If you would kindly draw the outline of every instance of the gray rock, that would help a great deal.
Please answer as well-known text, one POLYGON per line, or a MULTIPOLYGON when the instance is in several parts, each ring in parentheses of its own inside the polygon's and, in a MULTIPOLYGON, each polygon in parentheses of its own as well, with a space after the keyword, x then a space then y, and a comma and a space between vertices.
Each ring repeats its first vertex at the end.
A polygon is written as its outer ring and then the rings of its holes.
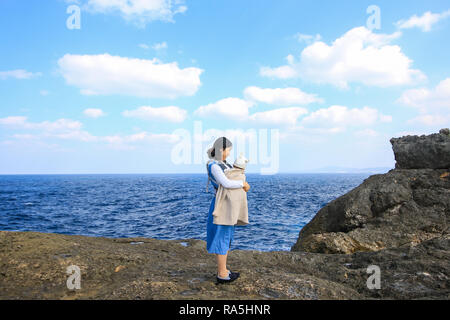
POLYGON ((448 226, 450 222, 450 171, 450 139, 450 135, 446 135, 447 130, 443 129, 440 133, 427 136, 409 136, 391 140, 397 162, 396 168, 385 174, 373 175, 363 181, 361 185, 323 207, 310 222, 301 230, 297 242, 290 250, 299 251, 339 254, 349 254, 362 251, 376 251, 384 249, 413 245, 448 234, 448 226), (416 166, 421 169, 411 169, 416 166))
POLYGON ((423 241, 437 237, 448 232, 448 226, 450 222, 450 173, 443 169, 434 170, 430 169, 394 169, 385 174, 374 175, 364 180, 362 184, 344 195, 331 202, 320 210, 316 215, 301 231, 298 240, 291 250, 300 251, 347 254, 361 251, 375 251, 410 244, 414 245, 423 241))
POLYGON ((450 137, 449 128, 441 129, 439 133, 429 135, 415 136, 407 136, 399 138, 392 138, 390 141, 392 145, 396 162, 396 168, 403 169, 422 169, 420 168, 437 169, 450 168, 450 137))

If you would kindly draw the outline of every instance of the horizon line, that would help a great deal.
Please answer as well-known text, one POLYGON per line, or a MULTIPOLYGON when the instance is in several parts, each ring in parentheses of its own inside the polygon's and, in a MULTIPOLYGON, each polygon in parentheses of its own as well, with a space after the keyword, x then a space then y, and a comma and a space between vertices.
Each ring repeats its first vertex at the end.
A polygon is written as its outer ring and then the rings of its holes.
MULTIPOLYGON (((179 174, 190 175, 206 174, 206 172, 146 172, 148 173, 140 172, 130 172, 128 173, 0 173, 0 176, 7 176, 30 175, 175 175, 179 174)), ((340 174, 371 173, 373 174, 380 173, 380 170, 376 171, 358 171, 354 172, 348 171, 287 171, 279 172, 274 174, 266 175, 289 174, 331 174, 329 173, 340 174)), ((246 172, 246 174, 257 174, 262 175, 260 172, 246 172)), ((396 168, 390 168, 386 167, 386 172, 390 170, 396 168)), ((358 168, 354 170, 359 170, 358 168)))

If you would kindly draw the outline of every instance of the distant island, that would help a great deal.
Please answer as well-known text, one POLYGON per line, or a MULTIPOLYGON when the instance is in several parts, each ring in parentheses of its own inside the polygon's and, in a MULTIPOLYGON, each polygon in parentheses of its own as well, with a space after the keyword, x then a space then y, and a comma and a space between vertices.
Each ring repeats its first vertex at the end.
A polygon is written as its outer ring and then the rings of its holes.
POLYGON ((328 167, 323 167, 315 169, 308 170, 302 171, 298 171, 298 173, 373 173, 371 174, 380 173, 385 173, 394 168, 392 167, 382 167, 360 168, 342 167, 336 166, 326 166, 328 167))

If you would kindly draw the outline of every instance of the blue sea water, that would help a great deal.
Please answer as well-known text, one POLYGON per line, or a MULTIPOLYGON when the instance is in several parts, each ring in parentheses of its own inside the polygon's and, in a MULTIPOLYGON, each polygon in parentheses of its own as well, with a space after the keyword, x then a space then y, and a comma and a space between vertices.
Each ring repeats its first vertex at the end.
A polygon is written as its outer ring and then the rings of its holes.
MULTIPOLYGON (((0 175, 0 230, 19 231, 33 231, 79 235, 111 237, 148 237, 160 239, 206 239, 206 225, 208 210, 213 194, 205 191, 206 175, 198 174, 175 174, 171 175, 147 174, 105 175, 0 175)), ((245 249, 266 251, 281 250, 289 250, 295 242, 302 227, 312 219, 318 210, 334 199, 344 194, 360 184, 370 174, 281 174, 270 176, 247 174, 247 180, 252 187, 248 195, 250 225, 236 228, 234 242, 231 249, 245 249)))

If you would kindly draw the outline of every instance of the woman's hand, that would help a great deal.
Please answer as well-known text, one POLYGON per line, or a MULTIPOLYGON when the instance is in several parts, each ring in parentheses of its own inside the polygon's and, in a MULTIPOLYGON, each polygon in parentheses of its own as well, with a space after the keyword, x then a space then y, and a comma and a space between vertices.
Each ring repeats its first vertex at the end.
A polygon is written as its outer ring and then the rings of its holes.
POLYGON ((243 188, 245 192, 248 192, 250 189, 250 185, 246 182, 244 182, 243 188))

